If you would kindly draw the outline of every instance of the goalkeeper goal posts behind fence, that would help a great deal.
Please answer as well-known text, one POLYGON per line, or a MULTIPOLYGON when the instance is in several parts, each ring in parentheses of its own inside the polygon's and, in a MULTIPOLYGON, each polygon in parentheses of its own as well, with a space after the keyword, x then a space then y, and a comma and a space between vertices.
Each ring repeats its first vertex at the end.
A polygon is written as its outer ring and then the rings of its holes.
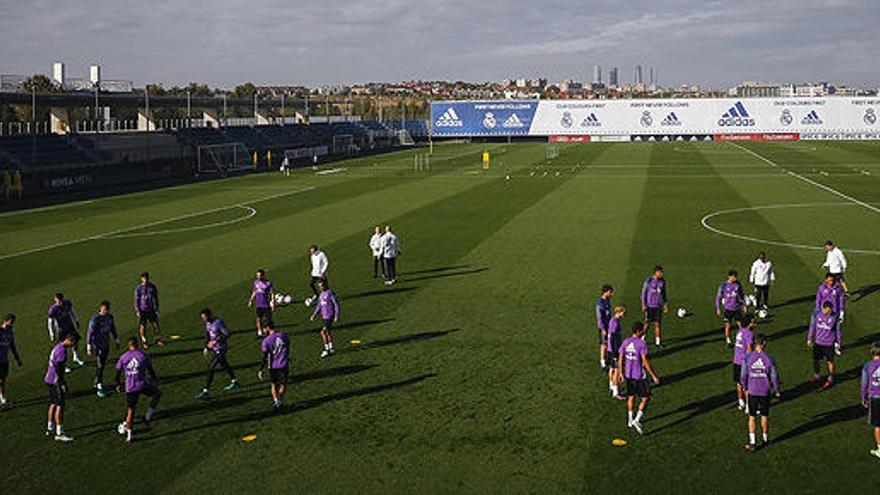
POLYGON ((241 142, 232 143, 216 144, 199 146, 197 150, 198 154, 197 170, 199 174, 209 174, 214 173, 224 175, 232 173, 237 173, 254 170, 254 162, 247 149, 241 142))

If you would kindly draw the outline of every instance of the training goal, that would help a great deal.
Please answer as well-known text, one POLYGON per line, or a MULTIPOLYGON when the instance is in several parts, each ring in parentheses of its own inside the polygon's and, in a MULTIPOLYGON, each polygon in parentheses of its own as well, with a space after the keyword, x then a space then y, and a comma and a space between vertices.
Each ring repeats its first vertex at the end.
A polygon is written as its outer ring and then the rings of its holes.
POLYGON ((354 136, 350 134, 339 134, 333 136, 331 149, 333 155, 350 155, 356 153, 356 148, 354 144, 354 136))
POLYGON ((252 171, 254 167, 253 159, 248 152, 247 148, 241 143, 226 143, 222 144, 204 145, 198 147, 198 174, 219 174, 223 175, 248 171, 252 171))

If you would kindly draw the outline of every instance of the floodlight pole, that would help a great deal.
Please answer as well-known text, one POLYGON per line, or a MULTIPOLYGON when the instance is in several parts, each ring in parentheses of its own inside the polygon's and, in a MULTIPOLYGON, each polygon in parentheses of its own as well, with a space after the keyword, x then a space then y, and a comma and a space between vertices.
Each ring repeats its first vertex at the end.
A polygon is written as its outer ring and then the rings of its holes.
POLYGON ((223 120, 225 123, 225 121, 227 117, 227 95, 224 91, 223 95, 223 120))
POLYGON ((282 127, 284 125, 285 113, 285 94, 282 90, 281 99, 281 123, 282 127))
POLYGON ((36 122, 36 94, 35 85, 33 82, 33 78, 31 81, 32 111, 32 122, 36 122))

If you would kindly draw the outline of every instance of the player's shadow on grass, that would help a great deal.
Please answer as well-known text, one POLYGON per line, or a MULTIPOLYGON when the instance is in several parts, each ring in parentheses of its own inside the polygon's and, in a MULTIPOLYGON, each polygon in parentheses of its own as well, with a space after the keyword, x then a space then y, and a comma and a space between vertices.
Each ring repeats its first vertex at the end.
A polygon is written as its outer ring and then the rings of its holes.
MULTIPOLYGON (((808 329, 806 325, 798 325, 767 334, 766 335, 769 341, 778 340, 789 336, 801 334, 806 338, 807 331, 808 329)), ((755 333, 761 333, 760 331, 755 333)))
MULTIPOLYGON (((200 370, 167 376, 160 375, 159 382, 160 387, 165 384, 186 380, 198 377, 205 377, 207 372, 208 362, 206 359, 204 362, 204 368, 200 370)), ((238 374, 241 369, 242 371, 255 368, 259 366, 261 362, 257 361, 240 364, 230 363, 237 374, 238 374)), ((215 374, 218 378, 226 376, 219 368, 215 374)))
POLYGON ((686 350, 694 348, 707 344, 715 343, 723 346, 721 339, 716 336, 713 338, 709 338, 701 340, 697 340, 674 346, 670 346, 651 354, 651 357, 657 357, 657 358, 670 356, 686 350))
POLYGON ((667 386, 677 382, 703 374, 719 370, 727 367, 730 363, 728 360, 704 364, 676 373, 661 377, 661 381, 657 388, 667 386))
MULTIPOLYGON (((810 393, 824 393, 820 387, 821 383, 812 383, 807 381, 799 383, 793 387, 782 392, 782 402, 790 402, 810 393)), ((858 365, 842 372, 839 372, 834 375, 834 386, 836 387, 845 382, 860 378, 861 374, 862 366, 858 365)))
POLYGON ((871 284, 858 289, 851 292, 851 302, 855 303, 868 296, 875 292, 880 291, 880 284, 871 284))
POLYGON ((815 301, 815 294, 813 295, 808 295, 789 299, 785 301, 779 303, 773 304, 770 307, 774 309, 797 304, 804 303, 810 301, 815 301))
POLYGON ((701 339, 712 336, 719 337, 719 340, 723 335, 723 327, 717 327, 699 333, 693 334, 678 338, 671 339, 667 339, 667 342, 672 342, 676 343, 685 342, 701 339))
POLYGON ((393 345, 413 343, 432 339, 445 336, 451 333, 458 332, 458 328, 441 331, 431 331, 408 334, 374 341, 354 347, 339 352, 346 353, 359 352, 377 348, 387 347, 393 345))
MULTIPOLYGON (((287 415, 314 408, 330 403, 389 391, 416 384, 437 376, 435 373, 426 373, 408 379, 360 388, 353 390, 331 394, 311 399, 303 400, 285 408, 278 414, 268 407, 263 411, 228 418, 182 429, 160 433, 155 435, 148 435, 138 438, 138 442, 151 441, 170 436, 175 436, 200 430, 269 419, 277 417, 283 417, 287 415)), ((241 398, 236 405, 260 399, 265 399, 265 397, 252 397, 248 398, 241 398)))
POLYGON ((402 276, 415 275, 448 271, 453 270, 469 268, 471 265, 455 265, 440 267, 411 271, 405 271, 398 274, 402 276))
POLYGON ((413 282, 425 280, 444 278, 462 276, 475 274, 488 271, 489 267, 482 267, 469 270, 450 272, 432 274, 409 278, 409 276, 403 280, 406 282, 413 282))
MULTIPOLYGON (((394 320, 394 318, 384 318, 382 319, 375 319, 341 323, 334 325, 332 331, 335 332, 342 330, 348 330, 368 326, 376 325, 389 322, 394 320)), ((291 333, 291 335, 305 335, 309 334, 320 333, 321 329, 320 325, 315 327, 306 329, 300 331, 291 333)))
POLYGON ((701 400, 691 402, 671 411, 650 418, 652 423, 665 417, 671 416, 680 413, 689 412, 686 416, 658 428, 650 431, 650 434, 656 434, 683 424, 699 416, 709 413, 726 405, 731 404, 735 397, 735 393, 732 389, 701 400))
POLYGON ((340 299, 344 301, 368 297, 404 293, 416 290, 418 287, 395 287, 393 288, 389 288, 373 290, 349 295, 340 294, 340 299))
POLYGON ((815 430, 828 427, 838 423, 856 420, 864 417, 865 409, 859 405, 856 404, 821 413, 813 416, 813 419, 792 429, 773 439, 774 443, 780 443, 797 437, 815 430))
MULTIPOLYGON (((843 345, 841 349, 845 350, 862 347, 863 346, 869 346, 876 342, 880 342, 880 331, 869 335, 863 336, 852 342, 843 345)), ((867 360, 867 352, 865 355, 867 360)))

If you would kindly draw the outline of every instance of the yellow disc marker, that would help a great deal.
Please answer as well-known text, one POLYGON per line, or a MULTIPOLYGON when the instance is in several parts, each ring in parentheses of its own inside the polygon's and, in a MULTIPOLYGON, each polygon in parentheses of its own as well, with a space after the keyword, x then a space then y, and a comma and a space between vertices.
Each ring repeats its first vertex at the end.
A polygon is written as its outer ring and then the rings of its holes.
POLYGON ((623 446, 627 445, 627 441, 623 439, 619 438, 616 438, 611 441, 612 445, 617 446, 623 446))
POLYGON ((363 342, 360 340, 354 339, 356 340, 351 340, 350 343, 355 345, 360 344, 363 342))
POLYGON ((245 442, 250 442, 254 441, 257 437, 256 435, 248 435, 246 436, 245 436, 241 439, 245 442))
POLYGON ((173 341, 181 339, 181 336, 179 335, 173 335, 169 336, 170 340, 174 340, 173 341))

